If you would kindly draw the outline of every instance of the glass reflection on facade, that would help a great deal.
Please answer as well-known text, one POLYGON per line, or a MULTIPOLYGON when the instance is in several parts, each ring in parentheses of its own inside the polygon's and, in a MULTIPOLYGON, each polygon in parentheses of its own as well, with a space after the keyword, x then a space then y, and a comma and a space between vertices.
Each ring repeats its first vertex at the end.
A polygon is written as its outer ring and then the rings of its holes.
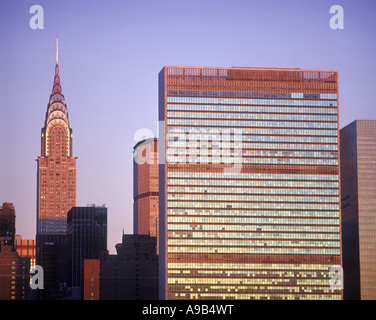
POLYGON ((160 171, 159 184, 160 206, 159 216, 160 252, 160 299, 342 299, 341 286, 331 286, 332 266, 341 266, 338 142, 338 75, 336 71, 309 71, 298 69, 164 67, 159 75, 159 109, 160 131, 159 147, 160 171))
POLYGON ((133 180, 134 185, 133 189, 134 195, 134 225, 133 234, 148 235, 152 237, 157 237, 157 227, 156 223, 158 219, 158 205, 159 201, 158 196, 158 152, 157 147, 158 143, 156 138, 149 138, 139 142, 134 146, 133 157, 133 180))

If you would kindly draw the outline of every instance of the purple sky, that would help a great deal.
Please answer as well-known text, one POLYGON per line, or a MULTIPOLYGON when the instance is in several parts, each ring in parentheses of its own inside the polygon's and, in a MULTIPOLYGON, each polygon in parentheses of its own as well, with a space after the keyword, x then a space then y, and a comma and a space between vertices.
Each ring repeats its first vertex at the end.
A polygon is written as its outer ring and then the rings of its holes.
POLYGON ((77 206, 84 206, 91 203, 108 206, 108 248, 113 253, 115 243, 121 242, 122 231, 132 234, 132 154, 135 132, 145 127, 157 134, 158 83, 157 74, 166 65, 225 67, 237 66, 252 67, 298 67, 304 69, 326 69, 339 71, 340 93, 340 128, 357 119, 376 119, 376 106, 372 98, 375 91, 376 57, 376 0, 324 0, 263 0, 170 1, 58 0, 0 0, 0 202, 14 202, 16 209, 16 232, 26 238, 34 238, 36 222, 36 158, 40 153, 40 134, 53 81, 55 58, 55 37, 59 35, 59 61, 62 89, 66 99, 70 121, 74 134, 73 152, 77 158, 78 181, 77 206), (329 27, 330 7, 338 4, 344 8, 345 30, 333 30, 329 27), (29 25, 30 8, 35 3, 44 8, 44 30, 32 30, 29 25))

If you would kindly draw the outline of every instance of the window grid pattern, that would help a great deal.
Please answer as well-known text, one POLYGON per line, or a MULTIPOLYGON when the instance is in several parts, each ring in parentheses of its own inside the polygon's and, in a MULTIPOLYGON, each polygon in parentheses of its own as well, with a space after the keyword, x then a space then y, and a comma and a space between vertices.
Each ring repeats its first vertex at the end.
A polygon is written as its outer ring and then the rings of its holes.
POLYGON ((166 280, 166 299, 341 299, 341 290, 330 286, 330 266, 340 264, 340 224, 338 158, 338 113, 336 72, 270 71, 207 69, 215 71, 205 72, 202 68, 187 74, 188 68, 168 68, 165 81, 164 119, 166 123, 166 253, 167 257, 166 280), (234 175, 224 174, 222 169, 233 164, 236 156, 240 158, 241 171, 234 175), (235 91, 231 86, 246 87, 252 85, 252 91, 235 91), (201 90, 193 90, 194 85, 209 88, 201 90), (290 88, 283 90, 282 78, 290 88), (226 79, 232 84, 221 84, 226 79), (268 263, 249 264, 263 261, 268 263))

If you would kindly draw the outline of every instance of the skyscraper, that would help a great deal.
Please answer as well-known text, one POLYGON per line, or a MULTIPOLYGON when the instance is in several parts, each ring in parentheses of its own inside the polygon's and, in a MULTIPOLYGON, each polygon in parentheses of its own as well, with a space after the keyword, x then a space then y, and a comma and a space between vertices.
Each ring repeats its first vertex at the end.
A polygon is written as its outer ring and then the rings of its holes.
POLYGON ((165 66, 159 74, 159 170, 160 299, 342 299, 341 282, 333 282, 334 270, 340 270, 341 263, 338 144, 338 72, 331 71, 267 68, 210 68, 165 66))
POLYGON ((117 254, 114 255, 103 252, 100 261, 100 300, 158 300, 158 256, 156 250, 156 238, 145 235, 124 234, 122 238, 122 242, 116 245, 117 254))
POLYGON ((74 207, 69 210, 67 220, 67 263, 69 271, 68 272, 68 287, 71 288, 73 299, 82 299, 84 296, 84 259, 99 259, 101 252, 107 252, 107 208, 103 206, 102 207, 91 205, 93 206, 81 207, 74 207))
POLYGON ((66 248, 67 214, 70 209, 76 205, 76 159, 73 155, 73 133, 69 123, 67 108, 60 81, 58 58, 58 40, 56 40, 56 61, 54 79, 52 90, 47 107, 44 126, 41 130, 41 155, 37 159, 37 224, 36 247, 36 263, 44 268, 45 289, 40 291, 40 297, 48 299, 55 298, 61 295, 61 286, 66 280, 66 268, 64 264, 66 260, 66 248))
POLYGON ((37 158, 38 167, 37 176, 38 174, 37 219, 37 235, 50 234, 61 234, 66 232, 66 218, 68 210, 76 205, 76 159, 73 155, 73 133, 69 123, 67 107, 60 83, 58 56, 58 40, 56 40, 56 62, 54 80, 52 91, 47 108, 44 126, 41 131, 41 156, 37 158))
POLYGON ((157 228, 156 223, 159 211, 159 199, 158 194, 159 190, 158 181, 159 183, 158 166, 158 142, 156 138, 151 138, 138 142, 134 147, 133 156, 134 160, 133 164, 134 168, 134 221, 134 234, 149 235, 153 237, 157 237, 157 228))
POLYGON ((342 222, 343 265, 344 269, 344 300, 376 300, 376 294, 376 173, 376 120, 356 120, 340 130, 341 162, 341 190, 342 222))

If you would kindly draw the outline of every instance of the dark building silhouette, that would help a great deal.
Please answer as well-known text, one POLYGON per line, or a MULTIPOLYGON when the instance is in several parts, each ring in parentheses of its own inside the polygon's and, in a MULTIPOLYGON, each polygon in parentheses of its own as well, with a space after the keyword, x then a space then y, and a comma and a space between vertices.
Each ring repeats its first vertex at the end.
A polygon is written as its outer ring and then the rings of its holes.
POLYGON ((3 244, 6 246, 14 247, 15 235, 16 231, 16 227, 15 218, 16 220, 15 209, 13 203, 3 203, 3 204, 0 208, 0 239, 3 239, 3 244))
POLYGON ((116 246, 117 255, 111 255, 103 252, 100 261, 100 300, 158 300, 158 256, 156 250, 156 238, 145 235, 123 235, 122 243, 116 246))
POLYGON ((22 240, 21 235, 16 235, 15 208, 12 203, 5 203, 0 208, 0 300, 27 300, 31 298, 30 282, 30 272, 35 265, 35 240, 22 240))
POLYGON ((68 279, 69 296, 73 299, 83 299, 84 259, 99 259, 101 252, 107 252, 107 208, 103 206, 99 207, 94 205, 85 207, 74 207, 68 212, 67 223, 67 249, 68 279))
POLYGON ((376 120, 356 120, 340 130, 341 162, 341 191, 342 225, 343 265, 344 271, 344 300, 376 300, 376 120))
POLYGON ((43 266, 44 278, 44 289, 42 290, 36 289, 37 292, 33 292, 37 297, 37 299, 44 300, 58 300, 65 299, 66 295, 67 279, 67 257, 66 234, 46 235, 47 234, 39 235, 37 234, 36 240, 38 252, 38 256, 37 265, 43 266))

